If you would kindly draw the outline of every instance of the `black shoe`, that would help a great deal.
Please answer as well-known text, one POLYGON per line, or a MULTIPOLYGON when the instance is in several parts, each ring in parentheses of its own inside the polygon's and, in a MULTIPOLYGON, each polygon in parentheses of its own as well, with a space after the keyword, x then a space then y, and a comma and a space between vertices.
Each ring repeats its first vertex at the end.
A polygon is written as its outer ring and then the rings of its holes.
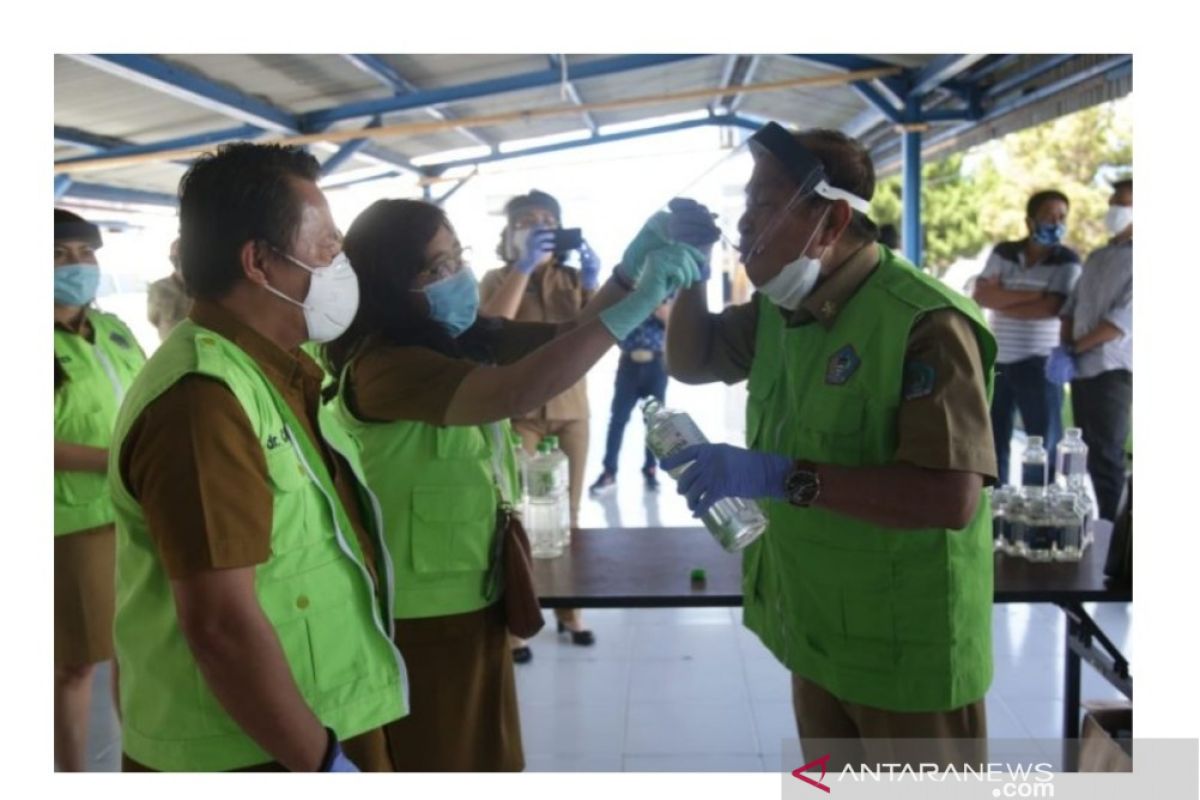
POLYGON ((562 621, 558 621, 557 626, 558 633, 570 632, 570 636, 572 644, 580 646, 592 646, 595 642, 595 637, 592 631, 588 630, 575 631, 568 628, 562 621))
POLYGON ((615 487, 615 476, 605 471, 589 488, 589 495, 593 497, 598 497, 606 494, 612 491, 615 487))
POLYGON ((530 647, 526 645, 511 649, 511 651, 514 663, 519 664, 529 663, 532 659, 533 655, 530 647))
POLYGON ((650 468, 642 471, 644 477, 645 489, 652 492, 657 492, 659 488, 659 483, 656 476, 656 469, 650 468))

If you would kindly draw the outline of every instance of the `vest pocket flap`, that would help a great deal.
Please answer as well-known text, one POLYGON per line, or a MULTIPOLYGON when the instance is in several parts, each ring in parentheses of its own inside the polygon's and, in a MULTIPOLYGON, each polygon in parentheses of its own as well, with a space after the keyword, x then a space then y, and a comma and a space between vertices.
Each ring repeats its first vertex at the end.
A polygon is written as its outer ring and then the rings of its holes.
POLYGON ((496 520, 496 494, 490 487, 414 487, 413 494, 412 557, 414 569, 419 572, 481 571, 488 568, 490 557, 490 548, 496 520))
POLYGON ((307 485, 310 481, 308 474, 293 451, 291 443, 276 437, 277 446, 273 448, 268 445, 264 451, 269 475, 272 483, 280 490, 286 492, 294 491, 307 485))
POLYGON ((862 397, 848 392, 829 392, 827 397, 814 397, 812 402, 807 403, 797 416, 797 425, 824 434, 838 436, 861 433, 865 403, 862 397))

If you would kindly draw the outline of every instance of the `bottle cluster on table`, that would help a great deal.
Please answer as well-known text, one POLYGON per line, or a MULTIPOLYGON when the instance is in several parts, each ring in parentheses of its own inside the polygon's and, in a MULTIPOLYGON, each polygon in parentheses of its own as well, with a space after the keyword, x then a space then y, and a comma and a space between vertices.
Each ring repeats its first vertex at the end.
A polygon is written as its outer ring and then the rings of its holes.
POLYGON ((1029 435, 1022 460, 1021 484, 1017 486, 1001 486, 992 490, 994 548, 1003 553, 1035 562, 1079 561, 1093 540, 1093 522, 1097 513, 1087 488, 1087 447, 1078 428, 1068 428, 1056 449, 1056 476, 1053 484, 1048 481, 1048 456, 1041 437, 1029 435))
POLYGON ((522 517, 534 558, 554 558, 560 556, 570 544, 570 515, 569 470, 567 455, 559 448, 558 436, 543 437, 535 454, 528 454, 520 446, 519 439, 514 440, 521 479, 522 517))

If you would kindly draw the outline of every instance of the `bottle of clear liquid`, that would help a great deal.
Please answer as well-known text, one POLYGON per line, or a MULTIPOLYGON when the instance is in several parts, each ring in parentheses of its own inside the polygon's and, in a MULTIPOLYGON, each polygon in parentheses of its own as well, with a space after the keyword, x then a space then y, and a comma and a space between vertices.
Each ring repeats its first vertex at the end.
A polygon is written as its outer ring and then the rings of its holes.
POLYGON ((1027 551, 1027 537, 1029 530, 1026 508, 1027 499, 1022 491, 1018 488, 1011 488, 1005 508, 1004 527, 1005 536, 1003 549, 1006 554, 1011 556, 1024 557, 1027 551))
POLYGON ((1039 436, 1028 436, 1022 460, 1022 491, 1029 498, 1044 496, 1047 482, 1048 455, 1043 445, 1043 438, 1039 436))
MULTIPOLYGON (((703 522, 722 547, 731 553, 741 550, 761 535, 767 527, 767 520, 757 503, 750 499, 724 498, 713 505, 703 516, 703 522)), ((661 460, 690 445, 707 443, 707 439, 687 413, 665 408, 655 399, 646 399, 642 406, 646 428, 647 445, 656 457, 661 460)), ((691 466, 686 464, 669 471, 675 480, 691 466)))
POLYGON ((1043 494, 1029 496, 1024 507, 1025 525, 1022 554, 1028 561, 1044 562, 1053 560, 1055 547, 1058 536, 1058 529, 1053 513, 1053 502, 1050 496, 1043 494))
POLYGON ((991 500, 993 515, 993 528, 994 550, 998 552, 1007 552, 1010 545, 1010 538, 1008 512, 1013 493, 1011 487, 1005 486, 998 486, 994 489, 987 489, 991 494, 991 500))
POLYGON ((548 458, 551 466, 555 473, 555 489, 558 502, 558 531, 561 541, 561 545, 564 549, 569 547, 571 531, 570 522, 570 478, 569 461, 566 455, 559 447, 559 438, 555 436, 547 436, 546 440, 549 446, 548 458))
POLYGON ((1077 494, 1067 491, 1055 493, 1053 500, 1053 513, 1058 535, 1054 553, 1054 560, 1071 562, 1080 560, 1087 545, 1084 534, 1085 526, 1085 506, 1077 494))
POLYGON ((557 486, 558 474, 551 456, 550 442, 544 439, 539 445, 537 453, 529 457, 527 471, 525 528, 530 540, 532 556, 536 558, 553 558, 561 555, 563 549, 560 517, 561 497, 557 486))
POLYGON ((1087 464, 1088 446, 1083 442, 1081 429, 1073 427, 1065 430, 1063 438, 1058 444, 1056 450, 1056 481, 1063 489, 1086 495, 1087 464))

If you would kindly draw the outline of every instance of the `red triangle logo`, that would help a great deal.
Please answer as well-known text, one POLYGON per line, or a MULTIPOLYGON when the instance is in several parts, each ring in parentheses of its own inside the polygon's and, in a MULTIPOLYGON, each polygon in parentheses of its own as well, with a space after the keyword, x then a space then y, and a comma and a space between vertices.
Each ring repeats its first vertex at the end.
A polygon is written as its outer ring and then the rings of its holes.
POLYGON ((830 760, 830 753, 806 764, 792 772, 792 776, 828 793, 832 793, 830 787, 824 784, 823 781, 827 773, 828 764, 830 760), (821 769, 821 778, 815 781, 805 773, 810 769, 819 765, 821 769))

